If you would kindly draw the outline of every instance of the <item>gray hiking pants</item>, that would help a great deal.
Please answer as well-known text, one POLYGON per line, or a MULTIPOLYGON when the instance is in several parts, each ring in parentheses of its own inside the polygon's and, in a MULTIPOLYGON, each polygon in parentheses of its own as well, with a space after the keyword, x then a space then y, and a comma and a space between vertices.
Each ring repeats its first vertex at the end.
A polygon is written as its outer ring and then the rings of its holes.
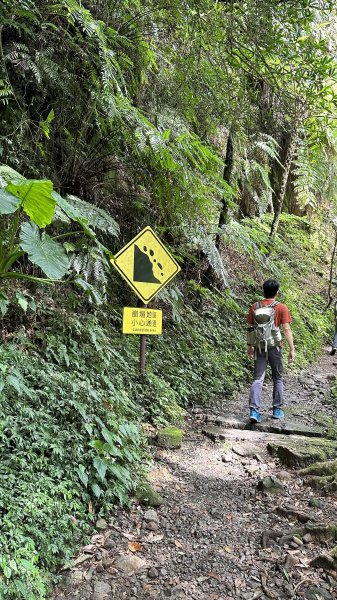
POLYGON ((254 380, 250 390, 249 403, 250 408, 254 408, 259 410, 261 402, 262 392, 262 388, 265 377, 268 361, 271 367, 273 382, 273 407, 277 408, 283 406, 283 395, 284 391, 283 382, 283 372, 282 349, 278 346, 268 349, 267 353, 263 352, 258 352, 257 356, 254 362, 254 380))
POLYGON ((333 340, 332 345, 333 348, 337 348, 337 320, 335 326, 335 331, 333 340))

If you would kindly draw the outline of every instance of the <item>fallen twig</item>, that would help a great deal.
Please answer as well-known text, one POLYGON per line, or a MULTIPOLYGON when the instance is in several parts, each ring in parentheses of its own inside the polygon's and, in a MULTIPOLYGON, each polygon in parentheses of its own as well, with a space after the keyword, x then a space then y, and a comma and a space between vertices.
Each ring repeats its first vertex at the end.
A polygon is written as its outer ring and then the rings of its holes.
POLYGON ((138 538, 136 537, 132 534, 124 533, 121 529, 116 526, 112 524, 109 526, 111 527, 117 531, 121 535, 127 539, 131 541, 142 541, 138 536, 138 538))
POLYGON ((294 592, 296 592, 302 585, 303 584, 307 582, 310 582, 311 580, 307 578, 303 579, 295 586, 294 587, 294 592))
POLYGON ((72 562, 72 563, 61 568, 61 571, 64 571, 69 570, 75 567, 92 558, 92 554, 86 554, 80 556, 72 562))

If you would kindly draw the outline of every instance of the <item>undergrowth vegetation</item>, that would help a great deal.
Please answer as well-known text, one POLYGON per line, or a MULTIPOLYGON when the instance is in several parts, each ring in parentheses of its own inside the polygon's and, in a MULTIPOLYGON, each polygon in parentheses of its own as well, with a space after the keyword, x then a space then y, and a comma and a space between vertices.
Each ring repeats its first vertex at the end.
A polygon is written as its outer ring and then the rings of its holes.
POLYGON ((99 515, 107 514, 115 503, 127 504, 138 481, 145 478, 147 459, 143 422, 158 426, 183 423, 184 412, 190 405, 219 406, 246 384, 252 369, 246 353, 245 318, 249 304, 259 297, 263 280, 273 275, 281 280, 281 298, 292 312, 298 367, 317 357, 332 326, 331 312, 324 310, 329 248, 337 188, 336 10, 332 0, 286 2, 193 0, 166 3, 161 0, 57 0, 3 0, 0 4, 0 169, 0 313, 2 317, 2 344, 0 348, 0 600, 45 600, 57 567, 68 561, 99 515), (150 223, 182 267, 180 277, 158 295, 154 306, 164 309, 164 335, 148 339, 147 376, 139 378, 139 338, 121 335, 121 308, 137 301, 111 267, 112 255, 150 223))
POLYGON ((140 378, 138 372, 139 337, 121 335, 121 308, 118 304, 118 293, 129 294, 115 278, 110 282, 113 288, 110 304, 99 307, 84 305, 77 291, 68 289, 65 302, 61 286, 52 293, 40 289, 37 295, 34 319, 27 317, 21 308, 12 305, 3 322, 3 343, 0 350, 1 390, 0 408, 1 412, 0 449, 1 571, 0 598, 46 598, 49 573, 68 560, 99 514, 107 515, 116 501, 126 505, 137 481, 144 476, 147 459, 142 423, 149 421, 157 426, 182 423, 184 411, 188 405, 219 406, 246 383, 252 368, 246 355, 245 317, 249 304, 260 295, 259 284, 271 273, 279 277, 282 284, 282 299, 291 309, 299 366, 316 357, 329 330, 330 313, 323 311, 322 278, 328 247, 321 234, 306 219, 283 215, 281 223, 282 234, 271 247, 268 236, 268 219, 241 222, 241 239, 251 241, 240 249, 228 232, 226 240, 227 266, 233 287, 222 292, 211 290, 193 264, 194 276, 175 285, 176 292, 166 296, 174 306, 160 300, 156 303, 164 309, 164 335, 149 339, 146 378, 140 378), (234 275, 241 264, 240 278, 234 275))

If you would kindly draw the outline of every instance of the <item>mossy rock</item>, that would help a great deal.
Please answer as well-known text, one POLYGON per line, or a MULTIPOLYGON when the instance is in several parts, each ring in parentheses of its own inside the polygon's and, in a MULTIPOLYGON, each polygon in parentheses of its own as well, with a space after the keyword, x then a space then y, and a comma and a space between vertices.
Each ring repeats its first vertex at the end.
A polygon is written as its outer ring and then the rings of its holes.
POLYGON ((309 440, 307 445, 311 446, 309 447, 314 447, 322 449, 326 455, 327 459, 336 459, 337 455, 337 442, 326 438, 314 438, 311 440, 309 440))
POLYGON ((307 523, 304 528, 305 532, 310 534, 315 540, 320 542, 325 541, 329 542, 337 540, 337 522, 332 522, 327 524, 325 523, 307 523))
POLYGON ((163 503, 163 499, 161 495, 153 489, 151 485, 147 482, 143 482, 136 488, 135 496, 140 503, 141 504, 148 506, 156 507, 161 505, 163 503))
POLYGON ((326 461, 315 463, 306 468, 300 470, 299 473, 301 475, 309 475, 326 476, 333 475, 333 474, 337 475, 337 461, 326 461))
POLYGON ((322 500, 318 498, 311 498, 309 501, 309 506, 320 509, 323 508, 324 504, 322 500))
POLYGON ((276 477, 272 475, 273 476, 268 476, 264 478, 260 481, 258 483, 258 490, 263 492, 265 494, 277 494, 283 491, 284 491, 284 486, 280 480, 276 477))
POLYGON ((317 476, 309 477, 306 483, 310 486, 315 489, 320 490, 327 495, 331 494, 332 495, 336 495, 337 489, 337 475, 333 475, 331 476, 317 476))
POLYGON ((175 427, 171 426, 170 427, 166 427, 159 431, 157 435, 157 440, 156 442, 159 447, 167 449, 177 449, 181 447, 182 443, 183 436, 183 432, 179 429, 175 427))
POLYGON ((319 461, 326 461, 327 456, 323 448, 316 445, 303 445, 293 444, 295 445, 287 444, 271 443, 266 447, 272 456, 277 456, 282 463, 287 466, 292 468, 297 467, 305 467, 319 461))

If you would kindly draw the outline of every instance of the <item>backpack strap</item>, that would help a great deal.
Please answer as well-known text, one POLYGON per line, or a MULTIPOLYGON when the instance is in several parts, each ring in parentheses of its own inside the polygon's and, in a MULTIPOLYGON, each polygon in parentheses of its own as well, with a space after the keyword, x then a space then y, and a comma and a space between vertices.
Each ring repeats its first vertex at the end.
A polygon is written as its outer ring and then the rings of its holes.
MULTIPOLYGON (((266 306, 265 308, 275 308, 280 302, 276 300, 271 304, 266 306)), ((255 309, 253 310, 256 310, 260 308, 263 308, 263 305, 261 301, 257 301, 255 304, 255 309)), ((337 301, 336 304, 337 306, 337 301)))

